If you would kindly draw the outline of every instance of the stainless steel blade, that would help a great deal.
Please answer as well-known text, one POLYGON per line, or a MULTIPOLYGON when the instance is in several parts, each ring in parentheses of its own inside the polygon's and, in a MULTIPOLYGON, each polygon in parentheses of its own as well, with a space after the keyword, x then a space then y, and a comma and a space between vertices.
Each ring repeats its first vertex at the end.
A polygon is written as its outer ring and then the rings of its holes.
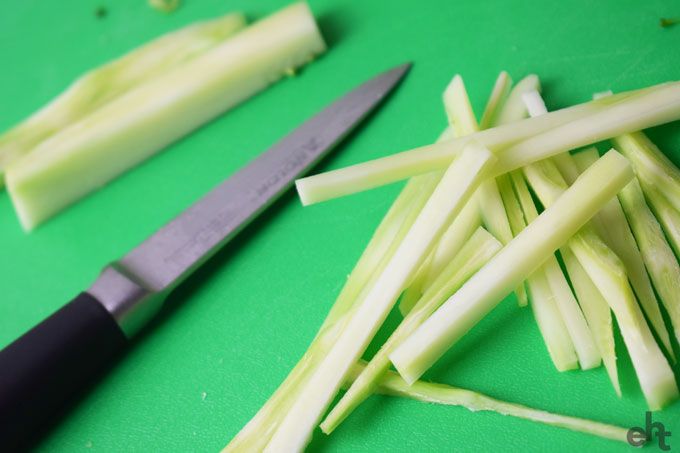
POLYGON ((117 262, 106 268, 88 291, 102 302, 128 335, 135 333, 157 309, 164 296, 182 281, 292 185, 293 181, 307 171, 323 157, 375 108, 410 68, 410 64, 404 64, 379 75, 353 90, 304 123, 287 136, 194 204, 117 262))

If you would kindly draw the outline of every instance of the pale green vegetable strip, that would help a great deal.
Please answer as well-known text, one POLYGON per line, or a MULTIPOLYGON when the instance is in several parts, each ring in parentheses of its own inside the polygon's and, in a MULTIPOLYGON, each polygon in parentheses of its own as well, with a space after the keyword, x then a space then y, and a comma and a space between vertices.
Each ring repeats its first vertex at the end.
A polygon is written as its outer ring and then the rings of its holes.
MULTIPOLYGON (((477 206, 485 203, 476 201, 484 195, 482 187, 447 230, 428 259, 421 267, 411 283, 402 296, 399 303, 399 310, 404 316, 408 313, 443 268, 460 249, 462 245, 482 222, 477 206)), ((459 137, 476 132, 478 128, 474 113, 461 76, 456 75, 444 91, 443 98, 445 110, 453 137, 459 137)), ((495 85, 485 111, 486 116, 496 116, 495 110, 503 107, 504 97, 502 86, 508 81, 507 73, 502 72, 495 85)), ((517 295, 520 305, 525 305, 527 301, 525 291, 522 287, 517 295)), ((491 216, 488 209, 483 209, 487 223, 491 223, 491 216)), ((498 237, 502 226, 491 232, 498 237)), ((493 225, 497 225, 503 221, 499 220, 493 225)), ((485 196, 488 198, 494 194, 485 196)), ((485 182, 483 186, 489 183, 485 182)))
POLYGON ((481 223, 476 201, 474 198, 469 201, 444 234, 426 261, 419 270, 415 280, 403 294, 399 304, 400 313, 405 316, 411 309, 447 265, 461 249, 481 223))
POLYGON ((511 177, 517 171, 514 171, 497 178, 499 189, 501 193, 503 202, 507 213, 513 236, 517 235, 526 227, 527 223, 520 201, 514 190, 511 177))
MULTIPOLYGON (((678 397, 678 391, 671 368, 656 342, 636 301, 623 264, 613 251, 604 243, 591 226, 587 225, 571 238, 568 245, 614 313, 616 317, 644 395, 651 410, 657 410, 678 397)), ((550 207, 558 204, 570 189, 552 162, 543 161, 523 168, 525 175, 544 205, 550 207)), ((579 181, 601 162, 602 158, 577 179, 579 181)), ((606 154, 628 161, 613 149, 606 154)), ((599 179, 603 184, 609 176, 605 174, 599 179)))
MULTIPOLYGON (((614 341, 610 309, 598 292, 590 299, 591 293, 587 291, 594 287, 592 283, 580 264, 566 246, 560 250, 583 313, 585 317, 591 334, 609 375, 618 394, 620 394, 616 364, 616 357, 614 347, 614 341), (585 302, 582 297, 590 297, 585 302), (595 301, 594 296, 600 297, 595 301)), ((537 218, 538 214, 535 204, 527 186, 524 176, 518 170, 510 173, 515 191, 524 211, 527 222, 532 222, 537 218)), ((541 287, 537 290, 541 293, 541 287)))
POLYGON ((306 205, 384 185, 419 174, 446 167, 468 141, 474 140, 494 151, 499 159, 494 173, 498 175, 565 151, 583 146, 632 131, 646 128, 680 119, 680 82, 672 82, 628 93, 622 93, 546 114, 480 132, 470 136, 434 145, 425 146, 345 168, 301 179, 296 182, 301 201, 306 205))
MULTIPOLYGON (((616 368, 616 354, 614 348, 614 332, 612 326, 610 309, 597 291, 594 295, 586 291, 594 288, 593 284, 579 263, 567 247, 562 247, 561 252, 575 291, 580 302, 582 314, 587 322, 588 331, 604 363, 617 394, 621 394, 618 378, 618 372, 616 368), (593 301, 589 300, 583 301, 582 297, 599 297, 593 301)), ((538 214, 535 205, 523 176, 517 172, 512 172, 511 175, 515 189, 529 217, 527 221, 532 221, 538 214)), ((552 159, 569 183, 573 184, 581 173, 568 152, 555 154, 552 159)), ((548 111, 537 89, 522 92, 522 101, 529 113, 533 117, 546 114, 548 111)), ((560 271, 561 277, 556 277, 559 286, 563 287, 563 293, 568 294, 564 289, 564 276, 560 271)))
POLYGON ((611 309, 578 260, 568 247, 563 247, 560 251, 564 262, 566 266, 573 286, 581 307, 597 345, 610 380, 617 395, 621 397, 621 390, 618 375, 611 309))
POLYGON ((412 178, 401 192, 380 224, 347 280, 341 292, 315 338, 304 355, 274 394, 229 444, 224 451, 241 452, 262 451, 285 415, 298 397, 310 375, 316 368, 336 340, 355 306, 365 299, 367 288, 372 287, 410 228, 418 214, 436 186, 440 176, 434 174, 429 174, 412 178))
POLYGON ((571 338, 578 356, 581 368, 585 370, 597 367, 601 364, 601 357, 593 336, 582 311, 555 256, 554 255, 547 260, 543 266, 546 278, 555 298, 555 302, 561 314, 571 338))
MULTIPOLYGON (((481 184, 476 195, 483 223, 489 231, 503 244, 507 244, 513 237, 508 218, 495 177, 490 178, 481 184)), ((458 136, 464 136, 476 133, 479 129, 462 77, 456 74, 444 93, 444 105, 450 122, 455 129, 458 136)), ((519 305, 524 307, 528 302, 526 292, 522 283, 515 291, 519 305)), ((503 103, 498 116, 502 119, 506 114, 506 103, 503 103)))
MULTIPOLYGON (((463 243, 481 223, 475 204, 472 208, 476 213, 470 213, 473 200, 471 200, 456 218, 444 234, 442 238, 430 255, 412 278, 400 299, 399 306, 400 312, 405 315, 419 299, 426 288, 426 282, 428 275, 442 269, 440 261, 452 258, 453 254, 457 253, 463 243)), ((436 141, 441 141, 455 137, 456 133, 454 127, 448 126, 436 141)), ((442 172, 433 172, 438 181, 441 177, 442 172)))
MULTIPOLYGON (((353 308, 364 300, 367 290, 374 285, 376 279, 382 272, 413 223, 418 214, 441 178, 441 171, 411 178, 395 200, 378 227, 348 278, 319 331, 306 352, 274 394, 229 444, 224 450, 230 452, 247 452, 263 450, 281 421, 304 387, 306 381, 336 340, 353 308)), ((450 139, 452 129, 448 128, 439 136, 438 140, 450 139)))
MULTIPOLYGON (((617 198, 613 197, 591 221, 600 236, 622 262, 634 291, 653 327, 669 354, 673 355, 669 336, 648 275, 645 266, 642 256, 637 246, 632 232, 617 198)), ((559 154, 550 160, 540 164, 542 169, 552 175, 553 181, 558 181, 566 187, 566 182, 573 183, 577 176, 598 159, 599 155, 596 148, 591 148, 578 153, 579 158, 575 158, 567 152, 559 154)), ((547 110, 539 93, 534 91, 525 95, 524 100, 532 115, 541 115, 546 114, 547 110)))
POLYGON ((339 389, 350 368, 360 357, 383 322, 406 283, 427 257, 447 227, 469 199, 494 162, 492 153, 470 144, 450 166, 397 250, 374 285, 367 294, 364 302, 359 305, 338 339, 311 377, 300 397, 293 405, 282 421, 266 448, 269 452, 292 451, 301 451, 309 440, 315 426, 339 389))
POLYGON ((676 209, 680 211, 680 170, 658 148, 643 132, 639 131, 617 137, 612 140, 615 146, 628 158, 632 161, 638 178, 646 184, 657 188, 676 209))
POLYGON ((266 87, 290 70, 303 64, 326 49, 311 11, 305 3, 295 3, 249 27, 224 43, 153 80, 135 87, 43 142, 28 155, 9 166, 6 173, 7 186, 23 226, 29 230, 89 192, 99 187, 194 129, 266 87))
POLYGON ((216 19, 199 22, 169 33, 133 50, 121 57, 88 72, 74 82, 68 89, 27 119, 0 136, 0 187, 5 180, 1 177, 9 163, 33 150, 39 143, 98 109, 103 105, 141 83, 153 80, 182 64, 205 53, 245 27, 246 23, 245 17, 240 13, 233 13, 216 19))
POLYGON ((389 369, 390 363, 388 355, 395 347, 424 321, 473 274, 501 249, 502 245, 491 235, 480 226, 460 252, 442 271, 438 277, 375 355, 364 369, 361 374, 356 377, 348 390, 320 425, 324 433, 329 434, 360 404, 374 392, 385 372, 389 369))
MULTIPOLYGON (((528 91, 540 89, 540 82, 537 76, 532 74, 522 79, 510 92, 494 124, 499 125, 513 123, 526 118, 526 110, 523 106, 521 100, 522 94, 528 91)), ((507 216, 510 222, 513 236, 519 233, 526 225, 521 207, 512 188, 508 173, 497 176, 496 180, 507 216), (512 228, 513 217, 516 227, 512 228)), ((558 348, 557 344, 546 345, 550 351, 559 349, 567 351, 571 350, 571 355, 557 354, 557 362, 553 362, 560 371, 572 368, 573 345, 562 344, 558 348)), ((517 291, 519 306, 524 306, 528 304, 528 298, 524 285, 517 291)), ((554 336, 546 341, 560 341, 562 332, 557 332, 554 336)), ((545 294, 538 290, 534 290, 540 299, 546 299, 545 294)), ((549 307, 543 314, 554 313, 549 307)), ((552 301, 543 303, 554 305, 552 301)), ((525 283, 529 287, 529 279, 525 283)), ((553 325, 560 325, 554 321, 553 325)))
POLYGON ((650 207, 661 224, 668 240, 675 252, 676 257, 680 258, 680 211, 676 210, 668 201, 666 197, 652 186, 646 185, 641 181, 645 195, 650 207))
MULTIPOLYGON (((588 240, 588 235, 578 234, 570 242, 570 247, 600 292, 604 296, 614 313, 646 400, 650 410, 659 410, 678 397, 678 391, 673 372, 655 340, 635 299, 620 261, 614 266, 610 262, 619 260, 602 242, 588 240), (611 256, 605 256, 608 250, 611 256)), ((592 228, 590 237, 597 238, 592 228)))
POLYGON ((670 160, 641 132, 637 132, 614 138, 613 141, 623 154, 631 160, 645 195, 647 202, 661 224, 675 252, 676 257, 680 258, 680 213, 678 195, 678 170, 670 160))
POLYGON ((627 160, 616 153, 608 153, 576 181, 552 206, 547 209, 469 280, 390 355, 390 359, 404 379, 411 384, 416 380, 451 346, 487 314, 515 287, 530 275, 596 213, 604 203, 613 197, 634 176, 627 160))
POLYGON ((454 130, 456 137, 461 137, 469 135, 479 131, 479 127, 466 90, 462 77, 459 75, 455 75, 443 93, 443 101, 445 109, 450 125, 454 130))
POLYGON ((554 295, 545 277, 545 272, 539 269, 531 274, 526 280, 531 302, 532 311, 542 337, 552 361, 559 372, 577 369, 580 365, 571 338, 555 302, 554 295))
MULTIPOLYGON (((306 380, 341 332, 349 313, 356 303, 361 302, 366 287, 370 287, 384 268, 434 189, 441 176, 440 171, 411 178, 397 197, 377 228, 347 280, 315 338, 303 356, 276 391, 257 413, 223 450, 230 452, 240 452, 261 451, 265 447, 279 423, 299 394, 306 380)), ((446 138, 450 132, 448 128, 441 135, 439 140, 446 138)))
POLYGON ((155 9, 164 13, 168 14, 174 12, 180 5, 180 0, 148 0, 149 5, 155 9))
POLYGON ((503 108, 493 126, 515 123, 519 121, 525 119, 527 116, 526 108, 522 101, 522 97, 526 92, 540 89, 540 80, 536 75, 532 74, 521 79, 510 93, 505 103, 503 108))
POLYGON ((620 198, 635 236, 656 289, 672 323, 676 339, 680 340, 680 266, 670 246, 666 240, 660 225, 647 205, 641 187, 635 179, 619 194, 620 198))
POLYGON ((403 238, 439 181, 441 175, 437 173, 418 176, 411 179, 400 193, 381 222, 366 248, 348 278, 338 298, 342 303, 335 303, 329 314, 329 320, 323 325, 335 323, 335 310, 342 315, 345 311, 344 307, 354 302, 368 282, 371 276, 384 260, 389 258, 403 238))
POLYGON ((481 224, 481 220, 476 201, 473 197, 466 205, 447 230, 442 236, 433 252, 428 272, 424 281, 424 288, 428 289, 441 272, 458 253, 463 247, 475 231, 481 224))
POLYGON ((493 124, 497 124, 496 118, 510 92, 512 85, 512 80, 506 71, 502 71, 497 78, 484 110, 482 117, 479 123, 480 130, 489 129, 493 124))
MULTIPOLYGON (((457 406, 462 406, 473 412, 484 411, 490 411, 548 425, 567 429, 622 442, 627 442, 627 436, 628 428, 621 427, 580 418, 561 415, 527 407, 519 404, 501 401, 475 391, 460 388, 442 384, 418 381, 410 385, 403 380, 398 374, 389 370, 378 387, 377 392, 386 395, 404 397, 429 403, 457 406)), ((359 363, 352 368, 348 381, 362 372, 363 364, 359 363)))
POLYGON ((276 391, 222 451, 233 453, 245 453, 262 451, 278 426, 281 420, 292 404, 298 396, 301 387, 337 338, 344 325, 344 319, 348 314, 344 314, 333 324, 321 329, 303 356, 276 391))
MULTIPOLYGON (((582 369, 589 369, 599 365, 601 357, 596 345, 593 335, 564 275, 553 253, 538 270, 541 275, 536 277, 532 283, 539 286, 533 291, 541 297, 546 298, 542 278, 548 286, 552 303, 556 306, 561 317, 577 356, 582 369)), ((538 218, 537 209, 522 176, 515 172, 511 172, 515 179, 514 187, 526 221, 529 225, 538 218)), ((560 345, 562 350, 568 350, 568 345, 560 345)), ((560 340, 562 336, 557 336, 556 342, 560 340)), ((552 324, 560 326, 555 320, 552 324)))
MULTIPOLYGON (((578 359, 572 341, 559 311, 555 303, 555 298, 549 286, 543 269, 539 267, 526 281, 528 292, 531 299, 531 308, 545 344, 552 361, 558 371, 564 371, 578 368, 578 359)), ((518 196, 505 196, 514 192, 512 181, 507 174, 498 178, 505 206, 509 214, 510 222, 515 236, 521 233, 527 224, 518 196)), ((532 208, 533 202, 526 186, 524 186, 532 208)), ((519 175, 520 180, 524 182, 523 177, 519 175)), ((526 199, 522 202, 527 203, 526 199)))
MULTIPOLYGON (((664 322, 641 251, 624 212, 618 199, 614 197, 593 220, 593 225, 605 242, 622 261, 634 292, 653 328, 669 355, 674 359, 670 338, 664 322)), ((600 157, 595 147, 573 155, 580 172, 583 171, 600 157)))
POLYGON ((434 251, 430 255, 420 267, 404 291, 399 300, 399 310, 402 315, 406 315, 415 305, 415 304, 420 298, 425 290, 424 285, 425 281, 430 269, 430 265, 434 251))
MULTIPOLYGON (((581 172, 577 167, 574 161, 567 150, 565 152, 554 155, 552 159, 567 182, 571 185, 577 178, 581 172)), ((547 114, 548 110, 538 89, 525 91, 522 96, 522 101, 526 107, 530 116, 535 117, 542 115, 547 114)))

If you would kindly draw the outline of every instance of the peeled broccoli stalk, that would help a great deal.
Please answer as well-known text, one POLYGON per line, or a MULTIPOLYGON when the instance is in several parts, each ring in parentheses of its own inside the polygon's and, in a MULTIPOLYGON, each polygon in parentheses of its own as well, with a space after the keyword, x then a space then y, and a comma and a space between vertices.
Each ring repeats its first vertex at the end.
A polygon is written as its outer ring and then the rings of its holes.
MULTIPOLYGON (((613 198, 593 220, 593 225, 600 236, 622 262, 624 266, 633 290, 651 325, 669 355, 674 359, 670 338, 664 322, 663 318, 642 253, 627 219, 619 199, 613 198)), ((574 159, 580 171, 583 171, 599 158, 596 148, 591 148, 574 154, 574 159)))
MULTIPOLYGON (((532 292, 550 300, 542 304, 555 306, 562 320, 577 356, 582 369, 589 369, 600 365, 601 357, 592 333, 565 276, 560 267, 554 255, 547 259, 536 273, 542 274, 533 278, 532 283, 540 286, 532 292), (542 287, 544 278, 550 292, 548 297, 544 295, 545 291, 542 287)), ((515 190, 523 210, 526 221, 529 224, 538 218, 538 212, 524 179, 520 173, 513 172, 512 176, 515 190)), ((558 332, 553 340, 553 350, 556 342, 563 338, 558 332)), ((560 350, 569 351, 568 344, 559 344, 560 350)), ((550 323, 557 327, 561 325, 554 320, 550 323)), ((550 313, 549 308, 545 308, 544 312, 550 313)))
MULTIPOLYGON (((643 392, 650 409, 657 410, 677 398, 678 392, 673 373, 661 350, 657 344, 636 300, 623 264, 613 251, 605 244, 591 226, 587 225, 571 238, 567 244, 616 316, 622 334, 643 392)), ((556 205, 569 190, 562 176, 552 162, 544 161, 524 168, 524 173, 543 205, 548 207, 556 205)), ((576 180, 572 188, 580 180, 600 164, 602 157, 576 180)), ((612 149, 607 155, 615 156, 627 162, 629 161, 612 149)), ((600 184, 611 176, 603 174, 600 179, 600 184)), ((621 189, 634 178, 631 177, 621 189)))
MULTIPOLYGON (((406 290, 400 300, 399 308, 402 314, 407 314, 450 259, 459 251, 462 244, 482 222, 482 218, 493 235, 507 242, 512 236, 500 196, 493 180, 486 181, 465 208, 448 229, 431 255, 419 270, 412 283, 406 290)), ((452 80, 443 93, 444 105, 452 133, 450 139, 475 132, 479 129, 462 79, 458 74, 452 80)), ((502 114, 506 104, 505 100, 512 81, 504 70, 498 77, 486 106, 483 117, 488 122, 502 114)), ((528 301, 524 286, 520 285, 515 292, 520 306, 526 305, 528 301)), ((523 85, 526 79, 518 84, 523 85)))
MULTIPOLYGON (((620 427, 584 419, 556 414, 513 403, 503 402, 474 391, 442 384, 419 381, 409 385, 396 372, 388 371, 376 389, 378 393, 393 396, 399 396, 430 403, 465 407, 473 412, 490 411, 536 422, 580 432, 622 442, 627 442, 628 428, 620 427)), ((352 368, 348 381, 350 382, 363 371, 364 363, 358 363, 352 368)))
POLYGON ((647 205, 641 187, 635 179, 618 194, 641 251, 655 287, 672 323, 676 339, 680 340, 680 265, 665 237, 660 225, 647 205))
POLYGON ((609 152, 586 172, 552 205, 507 245, 470 279, 390 355, 390 359, 404 379, 410 383, 418 379, 449 347, 455 343, 490 311, 518 284, 530 275, 586 223, 601 207, 633 178, 632 170, 627 160, 614 152, 609 152))
POLYGON ((680 171, 648 138, 642 131, 613 138, 614 145, 620 148, 623 154, 631 160, 643 190, 647 202, 661 224, 676 255, 680 260, 680 171))
POLYGON ((406 290, 400 299, 399 306, 400 312, 405 316, 428 289, 446 266, 458 253, 481 223, 477 203, 474 197, 467 204, 442 236, 435 248, 431 253, 426 262, 422 265, 413 281, 406 290))
POLYGON ((292 69, 306 63, 326 48, 310 10, 305 3, 296 3, 254 24, 227 41, 196 58, 126 92, 43 142, 30 153, 9 166, 6 173, 6 182, 14 205, 24 227, 29 230, 67 206, 206 122, 263 89, 292 69))
POLYGON ((315 338, 303 356, 276 391, 257 413, 241 430, 225 448, 224 452, 241 452, 262 451, 285 415, 301 394, 306 382, 337 339, 354 308, 364 300, 367 290, 373 286, 377 277, 381 274, 406 234, 439 180, 441 175, 431 174, 412 178, 403 189, 382 220, 347 280, 315 338))
MULTIPOLYGON (((545 269, 542 267, 532 273, 526 282, 530 298, 532 311, 540 332, 552 361, 558 371, 564 371, 578 368, 579 363, 572 340, 563 320, 562 316, 555 302, 556 297, 548 282, 545 269)), ((517 237, 526 227, 528 222, 534 221, 538 216, 535 206, 523 177, 520 173, 514 171, 509 175, 503 175, 498 178, 502 194, 516 193, 517 197, 504 197, 504 202, 509 213, 514 213, 510 218, 513 234, 517 237), (516 203, 514 208, 509 207, 516 203)))
POLYGON ((492 150, 499 157, 493 173, 499 175, 562 152, 623 134, 680 119, 680 82, 671 82, 636 91, 616 94, 565 109, 487 130, 465 137, 438 144, 425 146, 345 168, 300 179, 295 183, 302 202, 306 205, 358 192, 446 167, 451 161, 470 140, 474 140, 492 150))
POLYGON ((321 424, 321 429, 328 435, 360 404, 374 392, 383 376, 389 368, 390 362, 388 356, 400 342, 425 320, 472 275, 496 253, 501 249, 502 245, 491 235, 480 227, 450 263, 445 267, 431 286, 419 300, 393 333, 358 376, 354 380, 351 386, 321 424))
MULTIPOLYGON (((508 218, 495 177, 490 178, 481 184, 476 195, 479 206, 482 222, 488 230, 492 234, 503 244, 507 244, 513 237, 508 218)), ((464 136, 476 133, 479 129, 462 77, 457 74, 444 92, 444 105, 451 124, 457 132, 457 136, 464 136)), ((522 283, 515 291, 520 306, 526 306, 528 302, 526 291, 522 283)), ((495 100, 495 106, 499 111, 498 117, 504 117, 506 104, 504 99, 495 100)))
MULTIPOLYGON (((600 236, 622 262, 628 275, 631 284, 653 327, 669 354, 673 356, 669 335, 665 328, 664 321, 640 252, 635 243, 635 239, 618 200, 614 196, 593 219, 592 223, 600 236)), ((552 175, 552 180, 571 184, 585 168, 593 164, 600 157, 596 148, 592 147, 573 156, 567 152, 556 155, 551 159, 540 164, 543 172, 547 172, 548 176, 552 175)), ((535 91, 525 94, 524 100, 532 115, 536 116, 546 114, 547 110, 539 93, 535 91)), ((535 165, 535 170, 540 167, 535 165)))
MULTIPOLYGON (((554 335, 543 337, 553 344, 547 344, 549 351, 563 351, 561 356, 553 355, 555 366, 561 370, 568 369, 573 366, 570 353, 574 349, 582 369, 589 369, 600 365, 601 358, 585 318, 571 289, 568 282, 554 255, 544 263, 536 276, 527 282, 537 287, 532 290, 541 305, 533 308, 542 333, 547 331, 547 319, 552 315, 561 316, 563 323, 553 318, 548 324, 554 329, 558 329, 554 335), (559 328, 563 325, 571 341, 566 344, 559 328), (557 307, 557 313, 551 309, 557 307)), ((516 121, 527 116, 527 112, 534 116, 538 116, 547 112, 538 92, 540 85, 538 77, 531 75, 522 80, 512 91, 505 107, 507 121, 516 121), (538 109, 532 109, 532 103, 526 103, 527 95, 538 97, 538 109)), ((512 206, 511 197, 517 197, 526 224, 530 223, 538 217, 537 209, 520 174, 513 171, 510 175, 500 175, 498 179, 515 177, 514 190, 510 181, 504 181, 506 206, 512 206)), ((520 214, 514 215, 519 218, 520 214)))
POLYGON ((498 123, 496 119, 505 101, 509 94, 512 87, 512 80, 506 71, 502 71, 497 78, 484 110, 479 126, 481 130, 487 129, 498 123))
POLYGON ((667 197, 652 186, 646 185, 642 182, 641 183, 648 204, 661 224, 668 240, 675 252, 676 257, 680 260, 680 211, 676 210, 668 201, 667 197))
POLYGON ((567 247, 563 247, 560 252, 569 274, 570 279, 598 348, 610 380, 617 395, 621 397, 621 390, 618 375, 611 309, 581 264, 571 250, 567 247))
POLYGON ((140 84, 155 80, 175 68, 204 54, 219 45, 246 26, 246 21, 243 13, 233 13, 216 19, 196 23, 164 35, 114 60, 88 72, 78 79, 64 92, 44 107, 28 118, 0 136, 0 187, 4 182, 3 174, 9 164, 30 152, 42 142, 97 110, 105 104, 129 91, 140 84))
POLYGON ((647 185, 652 186, 665 195, 670 204, 680 211, 680 171, 658 148, 642 131, 632 132, 613 138, 612 142, 621 152, 625 156, 632 162, 638 178, 647 185))
POLYGON ((431 251, 447 227, 464 206, 485 176, 494 159, 490 151, 480 150, 478 146, 470 145, 449 167, 404 239, 383 272, 366 295, 365 301, 359 305, 338 339, 309 380, 299 399, 295 402, 272 437, 265 451, 301 451, 308 442, 317 423, 340 388, 345 377, 354 363, 358 360, 385 319, 400 293, 431 251))

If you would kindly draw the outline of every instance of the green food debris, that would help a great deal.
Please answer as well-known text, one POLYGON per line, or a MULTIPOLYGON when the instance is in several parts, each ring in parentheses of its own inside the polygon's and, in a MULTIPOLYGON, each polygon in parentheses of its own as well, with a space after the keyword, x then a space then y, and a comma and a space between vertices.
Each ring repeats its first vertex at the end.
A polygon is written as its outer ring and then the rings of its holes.
POLYGON ((660 21, 660 26, 663 28, 669 27, 677 24, 680 23, 680 17, 675 17, 677 18, 661 18, 660 21))
POLYGON ((105 18, 108 14, 108 12, 107 8, 103 6, 98 6, 100 7, 97 7, 94 13, 96 18, 101 19, 105 18))
POLYGON ((181 3, 180 0, 148 0, 149 5, 153 8, 164 13, 168 14, 173 12, 178 9, 181 3))

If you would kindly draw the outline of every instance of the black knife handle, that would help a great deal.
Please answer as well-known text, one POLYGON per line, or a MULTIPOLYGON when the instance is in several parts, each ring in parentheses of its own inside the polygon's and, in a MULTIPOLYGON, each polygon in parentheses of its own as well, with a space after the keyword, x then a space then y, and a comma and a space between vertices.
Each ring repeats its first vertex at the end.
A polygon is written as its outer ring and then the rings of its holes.
POLYGON ((98 374, 110 364, 127 344, 127 339, 109 312, 90 294, 83 292, 73 300, 19 338, 0 352, 0 451, 12 450, 23 444, 43 428, 45 423, 98 374))

